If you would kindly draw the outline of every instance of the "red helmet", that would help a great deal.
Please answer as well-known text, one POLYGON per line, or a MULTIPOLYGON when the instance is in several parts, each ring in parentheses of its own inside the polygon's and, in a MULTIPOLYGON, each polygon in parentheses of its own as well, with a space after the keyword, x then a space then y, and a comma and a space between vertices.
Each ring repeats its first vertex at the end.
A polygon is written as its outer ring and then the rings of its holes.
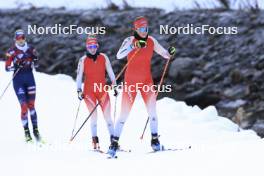
POLYGON ((147 27, 148 26, 148 22, 146 18, 143 16, 139 16, 141 17, 137 17, 134 21, 133 23, 134 27, 134 31, 135 30, 142 27, 147 27))
POLYGON ((98 45, 98 43, 97 39, 95 35, 89 35, 86 41, 86 45, 98 45))

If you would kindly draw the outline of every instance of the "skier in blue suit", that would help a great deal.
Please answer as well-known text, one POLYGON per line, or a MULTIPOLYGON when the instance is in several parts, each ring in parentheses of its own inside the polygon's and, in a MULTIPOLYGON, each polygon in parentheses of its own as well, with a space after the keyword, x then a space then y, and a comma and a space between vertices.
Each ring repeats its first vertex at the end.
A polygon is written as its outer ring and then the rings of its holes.
POLYGON ((35 108, 35 104, 36 88, 34 76, 32 71, 34 66, 36 68, 38 58, 37 57, 36 50, 31 46, 27 44, 24 31, 22 30, 16 30, 15 35, 15 42, 13 46, 8 50, 6 54, 7 58, 5 67, 6 71, 14 71, 13 86, 17 97, 21 107, 21 119, 23 126, 25 134, 25 138, 26 142, 32 142, 32 138, 30 132, 28 123, 28 112, 30 113, 31 121, 33 128, 33 133, 36 140, 40 141, 41 139, 38 128, 37 115, 35 108))

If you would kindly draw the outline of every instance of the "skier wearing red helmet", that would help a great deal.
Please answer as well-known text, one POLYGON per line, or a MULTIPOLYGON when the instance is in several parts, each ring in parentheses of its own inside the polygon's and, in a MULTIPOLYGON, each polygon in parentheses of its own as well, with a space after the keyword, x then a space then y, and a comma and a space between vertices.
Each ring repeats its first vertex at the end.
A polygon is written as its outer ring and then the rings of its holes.
MULTIPOLYGON (((108 94, 105 89, 99 90, 95 89, 95 84, 100 85, 103 87, 106 85, 105 72, 106 70, 112 82, 116 84, 115 80, 115 76, 110 63, 109 59, 106 54, 98 52, 99 44, 98 46, 97 38, 93 35, 89 35, 86 41, 86 49, 87 49, 86 53, 79 61, 77 73, 77 80, 76 78, 77 86, 78 97, 81 101, 83 98, 90 113, 96 105, 97 101, 101 101, 100 105, 102 109, 105 121, 106 121, 108 129, 110 136, 110 140, 112 140, 114 131, 114 127, 111 116, 111 110, 110 99, 108 94), (84 86, 82 90, 82 81, 84 75, 84 86), (102 100, 102 97, 106 98, 102 100)), ((99 139, 97 135, 97 112, 95 111, 91 117, 91 122, 92 144, 94 149, 99 149, 99 139)), ((117 96, 117 92, 115 90, 115 96, 117 96)))
POLYGON ((154 51, 160 55, 165 59, 170 59, 175 53, 176 48, 170 47, 167 51, 160 45, 156 39, 148 34, 148 22, 145 17, 141 16, 141 17, 136 18, 133 24, 134 35, 129 37, 125 39, 120 48, 117 54, 117 59, 122 59, 126 57, 129 62, 125 73, 124 80, 127 86, 131 86, 129 91, 123 91, 121 112, 118 120, 115 126, 115 134, 114 139, 111 144, 108 153, 113 156, 114 156, 118 147, 118 141, 125 123, 133 104, 138 91, 140 91, 146 107, 150 120, 151 135, 152 135, 151 143, 151 147, 156 151, 161 149, 160 143, 158 137, 158 120, 156 110, 156 93, 153 91, 145 91, 141 89, 135 89, 137 83, 147 86, 153 86, 153 81, 151 71, 151 61, 154 51))

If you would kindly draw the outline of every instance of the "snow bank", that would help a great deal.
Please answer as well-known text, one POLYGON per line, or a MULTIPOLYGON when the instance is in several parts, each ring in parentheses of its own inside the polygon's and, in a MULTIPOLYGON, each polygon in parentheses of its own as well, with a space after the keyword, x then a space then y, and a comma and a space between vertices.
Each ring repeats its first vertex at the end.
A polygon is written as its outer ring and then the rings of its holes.
MULTIPOLYGON (((192 146, 191 150, 172 152, 163 152, 155 154, 147 154, 150 149, 150 133, 148 128, 143 142, 139 139, 147 118, 147 114, 141 96, 137 97, 131 113, 120 139, 120 145, 126 149, 131 149, 132 153, 119 153, 118 160, 107 160, 105 155, 91 152, 91 136, 88 122, 74 142, 70 145, 69 140, 78 103, 75 83, 71 77, 63 75, 56 75, 52 76, 36 72, 37 94, 36 106, 38 114, 40 131, 49 145, 39 149, 33 145, 26 145, 23 141, 23 132, 20 120, 20 109, 11 85, 0 103, 0 157, 0 175, 19 175, 24 176, 38 175, 43 176, 59 174, 64 176, 77 175, 133 175, 137 174, 144 175, 210 175, 260 175, 262 166, 258 159, 264 156, 263 148, 264 142, 252 130, 244 130, 237 132, 238 126, 226 118, 218 116, 216 109, 212 106, 202 110, 196 106, 192 107, 188 106, 183 102, 178 102, 169 98, 163 98, 157 102, 157 110, 159 118, 160 141, 168 148, 192 146)), ((102 150, 107 150, 109 143, 109 136, 101 113, 99 110, 98 131, 102 150)), ((0 63, 0 91, 2 91, 11 77, 11 73, 5 73, 3 63, 0 63)), ((79 126, 89 113, 82 102, 77 126, 79 126)), ((117 104, 117 112, 120 112, 120 95, 117 104)), ((113 104, 114 97, 110 96, 113 104)))

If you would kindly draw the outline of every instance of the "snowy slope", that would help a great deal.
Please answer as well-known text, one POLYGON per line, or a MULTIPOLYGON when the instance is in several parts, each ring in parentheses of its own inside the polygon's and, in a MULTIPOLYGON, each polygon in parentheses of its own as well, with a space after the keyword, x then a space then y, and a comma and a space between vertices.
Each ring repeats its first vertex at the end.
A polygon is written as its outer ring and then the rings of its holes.
MULTIPOLYGON (((146 154, 151 150, 149 145, 150 141, 149 128, 143 141, 139 140, 147 116, 142 99, 138 96, 130 116, 125 126, 120 141, 122 148, 131 149, 132 153, 119 153, 119 158, 115 160, 107 160, 103 154, 91 152, 89 124, 82 130, 74 142, 70 144, 69 140, 78 103, 74 80, 67 75, 59 75, 51 76, 41 73, 35 73, 37 85, 37 99, 36 106, 39 118, 40 131, 46 140, 50 144, 42 148, 24 144, 23 132, 19 115, 19 105, 11 86, 0 102, 0 175, 24 176, 71 175, 111 175, 115 176, 128 175, 180 175, 201 175, 206 176, 219 175, 262 175, 262 160, 264 156, 264 141, 257 136, 254 131, 248 130, 237 132, 237 125, 226 119, 217 115, 216 109, 212 106, 202 110, 197 107, 190 107, 182 102, 178 102, 168 98, 164 98, 157 103, 161 141, 166 147, 184 147, 192 144, 192 150, 146 154)), ((109 145, 107 130, 100 112, 98 127, 102 150, 106 150, 109 145)), ((4 64, 0 62, 0 91, 1 93, 11 77, 11 73, 4 72, 4 64)), ((88 113, 82 101, 81 111, 78 125, 84 120, 88 113)), ((118 104, 118 112, 121 97, 119 95, 118 104)), ((115 98, 111 97, 113 103, 115 98)))
MULTIPOLYGON (((107 2, 111 2, 111 1, 121 7, 123 6, 123 0, 74 0, 76 1, 68 0, 51 0, 53 1, 41 0, 0 0, 0 8, 14 8, 23 6, 22 8, 30 7, 32 5, 39 7, 54 7, 56 8, 61 7, 65 7, 69 9, 86 9, 99 8, 103 8, 107 6, 107 2)), ((180 9, 189 9, 195 7, 195 2, 197 2, 204 8, 213 8, 219 5, 217 0, 126 0, 128 4, 134 7, 151 7, 160 8, 165 10, 169 12, 174 10, 175 8, 180 9)), ((253 4, 257 1, 261 8, 264 8, 264 0, 232 0, 232 8, 239 8, 241 5, 250 3, 253 4)))

